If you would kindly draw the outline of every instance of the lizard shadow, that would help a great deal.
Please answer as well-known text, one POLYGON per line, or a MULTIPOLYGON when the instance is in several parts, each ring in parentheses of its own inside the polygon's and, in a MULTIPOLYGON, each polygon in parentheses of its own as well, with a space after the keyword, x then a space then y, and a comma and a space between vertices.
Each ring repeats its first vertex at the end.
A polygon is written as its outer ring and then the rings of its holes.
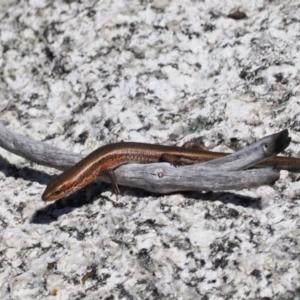
POLYGON ((29 223, 40 224, 49 224, 58 220, 58 218, 73 211, 74 210, 85 205, 90 205, 100 197, 96 197, 104 191, 105 184, 102 185, 98 183, 92 183, 68 196, 64 198, 48 204, 46 202, 46 206, 42 208, 37 210, 33 215, 29 223))
POLYGON ((40 184, 46 184, 53 176, 50 175, 42 171, 39 171, 29 167, 18 167, 12 164, 7 160, 1 156, 0 157, 0 169, 3 174, 7 177, 12 177, 16 179, 20 178, 31 182, 36 182, 40 184))
MULTIPOLYGON (((32 217, 30 222, 36 224, 48 224, 57 221, 59 217, 60 217, 71 212, 75 209, 87 205, 91 205, 96 201, 100 201, 104 204, 106 200, 112 202, 114 207, 122 208, 128 204, 113 200, 107 196, 100 195, 101 193, 112 190, 110 184, 105 183, 101 183, 93 183, 63 199, 51 203, 43 208, 36 211, 32 217)), ((199 201, 219 201, 225 204, 232 204, 237 206, 250 207, 256 209, 261 209, 260 199, 241 195, 235 193, 227 192, 182 192, 182 194, 189 198, 187 205, 192 205, 199 201)), ((120 186, 121 195, 124 195, 125 190, 127 196, 140 197, 163 197, 164 195, 148 192, 141 189, 125 187, 120 186)))
POLYGON ((218 192, 208 192, 202 193, 202 194, 199 200, 204 200, 213 202, 218 201, 222 202, 224 204, 232 204, 236 206, 241 206, 247 208, 260 209, 258 210, 262 209, 261 202, 261 198, 257 198, 248 196, 245 196, 237 193, 229 192, 224 192, 220 191, 218 192))

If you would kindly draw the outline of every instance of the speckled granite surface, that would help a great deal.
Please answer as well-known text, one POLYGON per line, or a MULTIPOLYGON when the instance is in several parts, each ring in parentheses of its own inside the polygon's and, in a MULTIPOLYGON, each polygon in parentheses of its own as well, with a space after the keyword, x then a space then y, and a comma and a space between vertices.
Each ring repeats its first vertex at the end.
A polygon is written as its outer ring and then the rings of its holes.
MULTIPOLYGON (((300 156, 300 1, 82 1, 10 0, 0 2, 0 120, 15 131, 66 149, 86 153, 106 143, 123 140, 179 145, 195 136, 203 135, 206 146, 214 150, 227 151, 232 137, 238 138, 243 145, 287 127, 293 140, 285 155, 300 156)), ((236 192, 197 194, 189 193, 157 197, 146 192, 122 187, 118 203, 110 200, 110 187, 95 185, 76 196, 46 206, 41 200, 41 194, 54 170, 35 165, 0 148, 1 161, 0 168, 0 299, 300 299, 300 185, 299 176, 283 171, 280 179, 274 186, 236 192)))

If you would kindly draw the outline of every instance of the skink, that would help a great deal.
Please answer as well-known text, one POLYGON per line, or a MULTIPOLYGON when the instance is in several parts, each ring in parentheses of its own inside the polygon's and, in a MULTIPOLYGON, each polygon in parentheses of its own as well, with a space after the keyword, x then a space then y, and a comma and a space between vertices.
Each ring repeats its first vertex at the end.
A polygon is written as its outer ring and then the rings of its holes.
MULTIPOLYGON (((123 143, 117 143, 106 145, 97 149, 72 167, 50 181, 45 190, 42 196, 43 201, 55 201, 68 195, 96 180, 104 176, 109 178, 113 186, 113 190, 117 195, 119 191, 113 170, 122 165, 132 163, 140 163, 144 164, 158 162, 168 162, 175 166, 199 163, 226 156, 230 153, 210 152, 197 149, 171 146, 129 142, 123 143)), ((289 170, 300 169, 300 159, 294 158, 275 156, 264 161, 260 166, 272 166, 289 170)))

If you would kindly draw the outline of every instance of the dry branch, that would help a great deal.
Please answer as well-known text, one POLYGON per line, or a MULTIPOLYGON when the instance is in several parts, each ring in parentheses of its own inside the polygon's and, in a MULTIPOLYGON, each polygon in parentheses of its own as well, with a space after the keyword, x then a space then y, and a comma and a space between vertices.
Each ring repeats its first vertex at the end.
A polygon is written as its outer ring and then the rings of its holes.
MULTIPOLYGON (((176 191, 191 190, 203 191, 204 190, 227 190, 232 189, 236 190, 240 189, 272 184, 279 178, 279 171, 274 169, 269 169, 243 170, 262 161, 269 157, 277 154, 286 148, 290 141, 287 130, 265 137, 252 145, 228 156, 212 161, 200 164, 175 168, 166 163, 159 163, 143 165, 137 164, 124 165, 118 168, 115 172, 118 184, 141 188, 150 191, 158 193, 167 193, 176 191)), ((0 124, 0 146, 16 154, 36 163, 62 170, 69 168, 84 157, 83 155, 70 152, 52 146, 45 142, 40 142, 16 133, 8 129, 4 126, 0 124)))

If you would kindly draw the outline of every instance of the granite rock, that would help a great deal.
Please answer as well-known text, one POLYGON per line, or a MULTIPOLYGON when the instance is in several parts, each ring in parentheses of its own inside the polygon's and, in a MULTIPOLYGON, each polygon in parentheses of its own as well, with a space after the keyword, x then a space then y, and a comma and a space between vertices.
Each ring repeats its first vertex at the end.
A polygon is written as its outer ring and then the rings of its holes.
MULTIPOLYGON (((179 145, 192 138, 201 135, 209 149, 228 152, 232 137, 237 138, 241 147, 266 135, 288 128, 293 141, 284 154, 299 156, 300 128, 299 84, 300 76, 300 1, 121 1, 76 1, 72 0, 2 1, 0 11, 0 121, 17 132, 75 152, 88 153, 100 146, 115 141, 135 141, 179 145)), ((95 185, 75 196, 47 205, 41 201, 41 195, 50 176, 58 171, 33 164, 0 148, 1 161, 0 180, 1 192, 0 215, 0 299, 263 299, 300 299, 300 224, 299 175, 282 171, 280 180, 273 186, 249 190, 202 193, 188 193, 160 196, 122 186, 118 202, 110 195, 110 185, 95 185)))

